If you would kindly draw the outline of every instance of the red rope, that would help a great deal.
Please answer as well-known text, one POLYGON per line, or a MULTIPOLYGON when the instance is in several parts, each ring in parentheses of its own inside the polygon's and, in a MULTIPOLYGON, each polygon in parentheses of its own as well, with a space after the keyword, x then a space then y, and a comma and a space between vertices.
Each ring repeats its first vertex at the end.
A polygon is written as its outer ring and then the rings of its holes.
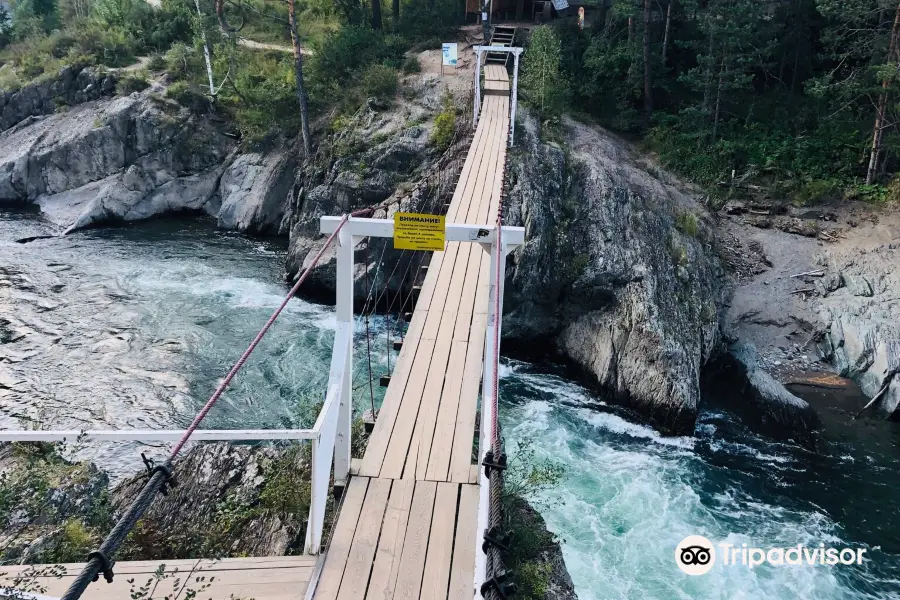
POLYGON ((346 223, 349 217, 358 216, 372 212, 374 208, 365 208, 343 216, 335 230, 327 239, 325 243, 303 272, 280 305, 274 312, 216 389, 172 450, 169 458, 169 462, 175 458, 200 424, 230 384, 272 325, 312 271, 325 252, 331 245, 341 229, 346 223))

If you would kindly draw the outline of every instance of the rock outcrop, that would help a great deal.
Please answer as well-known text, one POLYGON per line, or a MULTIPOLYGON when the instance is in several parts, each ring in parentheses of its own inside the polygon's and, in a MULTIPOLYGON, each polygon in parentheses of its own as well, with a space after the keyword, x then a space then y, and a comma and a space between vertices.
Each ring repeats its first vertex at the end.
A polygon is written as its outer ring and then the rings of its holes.
POLYGON ((818 302, 818 315, 825 328, 825 334, 819 338, 817 348, 824 359, 831 361, 840 375, 854 379, 868 398, 882 392, 879 406, 892 418, 900 419, 900 353, 900 243, 886 243, 866 248, 847 248, 837 252, 825 254, 820 261, 825 269, 825 275, 815 283, 820 298, 818 302))
MULTIPOLYGON (((215 218, 221 227, 258 234, 286 233, 285 217, 296 166, 296 148, 284 141, 267 151, 241 154, 237 142, 219 123, 208 107, 185 107, 165 97, 165 88, 157 83, 140 93, 110 98, 92 99, 108 86, 107 79, 92 83, 95 87, 71 97, 72 107, 44 116, 43 104, 26 98, 64 97, 73 84, 65 83, 74 76, 64 69, 57 82, 38 89, 25 88, 8 99, 0 118, 17 124, 0 135, 0 204, 37 203, 44 215, 64 233, 105 223, 138 220, 180 211, 202 212, 215 218)), ((97 77, 86 70, 73 77, 80 87, 83 78, 97 77)))
MULTIPOLYGON (((444 153, 438 152, 430 146, 428 124, 405 126, 395 121, 395 115, 385 115, 366 109, 354 118, 345 129, 324 143, 314 167, 300 170, 294 188, 299 190, 290 208, 290 246, 287 261, 287 275, 291 280, 306 266, 322 245, 323 238, 319 233, 320 216, 339 215, 375 205, 383 205, 372 217, 389 218, 397 211, 420 212, 440 212, 451 196, 465 157, 468 140, 463 138, 464 125, 460 122, 457 133, 457 143, 444 153), (383 140, 373 146, 367 146, 367 139, 383 140)), ((382 299, 380 303, 384 309, 413 284, 420 265, 427 264, 428 256, 414 252, 392 250, 391 239, 368 239, 358 245, 356 255, 355 293, 357 302, 366 302, 366 271, 382 299)), ((303 293, 333 301, 335 285, 334 248, 324 255, 303 293)), ((400 310, 400 304, 395 302, 392 310, 400 310)))
MULTIPOLYGON (((299 448, 283 449, 214 443, 196 446, 175 463, 177 483, 166 496, 158 495, 122 553, 121 559, 186 558, 197 556, 281 556, 302 548, 309 508, 309 457, 299 448)), ((112 493, 113 503, 119 513, 123 512, 147 481, 145 473, 118 486, 112 493)))
POLYGON ((218 227, 255 234, 287 234, 286 208, 290 202, 299 149, 286 142, 281 142, 265 152, 253 152, 240 155, 225 171, 221 179, 219 189, 222 203, 217 216, 218 227))
POLYGON ((718 363, 706 379, 706 388, 719 397, 727 400, 727 405, 741 416, 745 423, 760 432, 778 439, 790 439, 810 447, 815 446, 816 432, 821 426, 818 416, 807 402, 793 394, 761 367, 758 352, 752 344, 737 343, 728 348, 728 352, 719 357, 718 363))
POLYGON ((700 372, 720 346, 719 311, 723 299, 725 274, 716 255, 703 210, 664 173, 639 164, 623 143, 597 129, 566 119, 562 123, 565 151, 557 145, 538 141, 536 120, 527 117, 519 148, 511 153, 509 206, 506 222, 526 228, 526 244, 515 251, 508 266, 503 336, 510 342, 531 347, 548 346, 583 369, 598 385, 638 411, 665 433, 692 434, 700 397, 700 372))
POLYGON ((61 108, 73 106, 115 94, 116 76, 98 69, 75 66, 68 66, 61 69, 55 78, 31 83, 15 91, 0 92, 0 131, 4 131, 17 125, 30 118, 54 113, 61 108))

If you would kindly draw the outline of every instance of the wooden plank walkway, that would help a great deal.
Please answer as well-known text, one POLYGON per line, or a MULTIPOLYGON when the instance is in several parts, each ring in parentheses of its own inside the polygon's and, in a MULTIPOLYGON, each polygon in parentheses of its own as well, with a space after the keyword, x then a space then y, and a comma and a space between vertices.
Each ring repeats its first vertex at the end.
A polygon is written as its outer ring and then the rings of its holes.
MULTIPOLYGON (((473 464, 473 449, 483 361, 488 308, 490 257, 479 244, 448 242, 443 253, 434 253, 394 371, 365 454, 349 484, 325 559, 314 598, 321 600, 404 599, 471 600, 473 596, 477 516, 479 499, 478 470, 473 464)), ((447 223, 494 224, 500 201, 509 127, 509 95, 485 95, 479 122, 447 214, 447 223)), ((504 67, 486 66, 486 82, 509 83, 504 67)))
MULTIPOLYGON (((444 252, 434 254, 366 453, 348 485, 315 592, 315 598, 323 600, 399 599, 468 600, 473 598, 477 516, 479 507, 478 468, 472 463, 488 308, 490 257, 478 243, 447 242, 444 252)), ((316 565, 316 556, 205 560, 117 562, 115 583, 94 582, 82 598, 92 600, 130 598, 132 578, 138 587, 146 583, 160 564, 182 579, 193 569, 197 570, 192 577, 213 577, 212 585, 197 597, 214 600, 249 597, 258 600, 297 600, 304 597, 316 565)), ((485 95, 479 122, 447 214, 447 223, 494 224, 499 207, 509 128, 509 95, 485 95)), ((41 578, 49 596, 61 596, 84 565, 71 564, 61 579, 41 578)), ((485 67, 485 84, 508 84, 506 70, 497 64, 485 67)), ((170 593, 175 576, 162 580, 154 598, 170 593)), ((7 582, 26 567, 0 567, 7 582)))
MULTIPOLYGON (((293 557, 270 557, 211 560, 205 559, 117 562, 114 567, 115 577, 110 585, 102 579, 89 585, 82 600, 128 600, 133 592, 154 579, 153 573, 161 564, 165 565, 166 578, 160 580, 153 598, 161 598, 168 595, 175 596, 173 586, 176 579, 183 581, 190 575, 187 588, 199 591, 204 583, 195 581, 199 577, 205 578, 205 582, 211 582, 210 587, 196 595, 204 600, 256 599, 261 600, 296 600, 305 594, 317 560, 316 556, 297 556, 293 557), (127 583, 132 578, 135 584, 127 583)), ((61 597, 82 568, 84 564, 65 564, 65 574, 62 578, 44 577, 35 580, 47 591, 42 594, 51 597, 61 597)), ((0 566, 0 589, 9 583, 29 566, 0 566)))

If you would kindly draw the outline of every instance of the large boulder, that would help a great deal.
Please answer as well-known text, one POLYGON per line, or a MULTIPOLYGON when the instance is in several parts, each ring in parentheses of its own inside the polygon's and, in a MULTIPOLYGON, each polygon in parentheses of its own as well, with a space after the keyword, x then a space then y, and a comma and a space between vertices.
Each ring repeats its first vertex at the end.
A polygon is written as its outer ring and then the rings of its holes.
POLYGON ((720 345, 718 313, 723 299, 725 275, 716 254, 702 208, 664 172, 638 163, 626 145, 601 129, 563 119, 562 147, 539 141, 537 122, 526 115, 524 131, 510 157, 510 192, 506 222, 526 228, 526 243, 515 251, 508 266, 503 335, 509 342, 526 348, 549 347, 583 369, 599 386, 648 418, 662 432, 692 434, 700 397, 700 372, 720 345))
POLYGON ((813 446, 816 441, 816 432, 821 426, 820 420, 811 406, 804 400, 794 395, 761 367, 759 353, 752 344, 737 343, 728 348, 728 352, 722 355, 706 380, 710 393, 725 401, 729 407, 740 415, 745 423, 762 433, 778 439, 790 439, 808 446, 813 446))
MULTIPOLYGON (((88 102, 0 134, 0 203, 37 203, 47 218, 65 232, 109 222, 139 220, 169 212, 201 211, 214 216, 219 213, 219 186, 221 177, 235 156, 235 143, 210 121, 164 97, 160 86, 154 86, 144 92, 107 100, 88 102)), ((251 216, 240 223, 249 230, 255 225, 251 216)), ((237 201, 229 195, 231 214, 235 214, 237 201)))
POLYGON ((279 234, 286 210, 289 205, 299 150, 284 142, 267 151, 253 152, 240 155, 224 172, 220 185, 221 205, 217 217, 219 227, 257 234, 279 234))

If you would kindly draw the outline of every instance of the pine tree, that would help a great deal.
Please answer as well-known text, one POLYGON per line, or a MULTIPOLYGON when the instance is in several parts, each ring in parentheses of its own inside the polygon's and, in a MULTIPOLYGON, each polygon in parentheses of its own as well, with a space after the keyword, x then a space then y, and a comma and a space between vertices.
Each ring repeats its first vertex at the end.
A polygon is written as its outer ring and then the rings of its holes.
POLYGON ((524 57, 522 68, 523 73, 520 84, 523 97, 527 102, 536 108, 539 114, 545 117, 564 108, 568 94, 568 87, 560 68, 561 43, 555 31, 551 26, 539 26, 533 30, 532 37, 524 57))

